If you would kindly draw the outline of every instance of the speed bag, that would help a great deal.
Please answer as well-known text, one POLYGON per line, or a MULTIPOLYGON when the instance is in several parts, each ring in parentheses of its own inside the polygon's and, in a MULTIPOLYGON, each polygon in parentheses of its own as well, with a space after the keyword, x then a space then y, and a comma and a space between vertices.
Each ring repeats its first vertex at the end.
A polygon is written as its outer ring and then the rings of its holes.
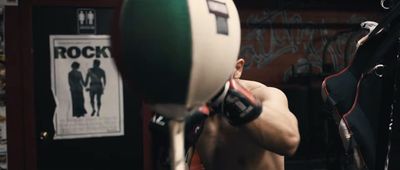
POLYGON ((148 104, 157 112, 171 118, 184 117, 192 110, 210 100, 224 85, 234 71, 240 45, 240 22, 237 10, 232 0, 126 0, 123 4, 120 19, 120 26, 122 54, 116 60, 124 78, 136 84, 148 104))

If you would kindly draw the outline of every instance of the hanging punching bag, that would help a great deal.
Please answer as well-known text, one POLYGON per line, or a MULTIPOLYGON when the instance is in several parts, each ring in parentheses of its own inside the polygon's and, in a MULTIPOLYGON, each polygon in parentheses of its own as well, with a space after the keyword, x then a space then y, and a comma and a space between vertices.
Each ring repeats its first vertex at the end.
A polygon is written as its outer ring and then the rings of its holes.
POLYGON ((193 109, 203 104, 213 97, 225 83, 234 69, 240 45, 240 23, 237 10, 232 0, 127 0, 123 3, 120 22, 122 49, 122 55, 116 57, 117 63, 125 79, 135 82, 146 100, 154 110, 170 118, 183 117, 193 109))

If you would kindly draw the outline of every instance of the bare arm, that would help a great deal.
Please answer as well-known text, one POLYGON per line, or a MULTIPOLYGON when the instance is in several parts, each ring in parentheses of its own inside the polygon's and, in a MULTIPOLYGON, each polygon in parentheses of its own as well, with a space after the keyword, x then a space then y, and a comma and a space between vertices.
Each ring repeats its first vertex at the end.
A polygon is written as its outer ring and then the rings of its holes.
POLYGON ((106 75, 104 71, 102 71, 103 79, 103 85, 106 86, 106 75))
POLYGON ((83 78, 83 77, 82 73, 79 74, 80 78, 79 77, 81 85, 82 86, 86 87, 85 86, 85 84, 86 84, 83 78))
POLYGON ((89 72, 91 72, 90 68, 86 74, 86 77, 84 81, 84 86, 86 87, 88 83, 89 79, 89 74, 92 74, 89 72))
POLYGON ((219 135, 219 130, 218 125, 219 124, 215 123, 217 118, 216 116, 210 116, 205 122, 204 128, 202 132, 196 145, 196 148, 202 160, 203 165, 206 167, 212 167, 212 166, 215 162, 214 160, 215 156, 215 152, 214 152, 218 143, 218 140, 217 135, 219 135))
POLYGON ((72 75, 71 74, 73 73, 69 72, 68 77, 68 82, 70 87, 74 86, 73 85, 72 80, 72 75))
POLYGON ((249 89, 254 96, 261 101, 262 105, 262 112, 258 118, 240 127, 242 129, 262 147, 266 149, 282 155, 293 155, 297 149, 298 145, 300 141, 300 137, 298 129, 298 125, 296 117, 290 111, 288 108, 288 104, 287 99, 284 93, 278 89, 270 87, 267 87, 261 83, 244 81, 242 84, 249 89), (248 88, 250 84, 251 88, 248 88))

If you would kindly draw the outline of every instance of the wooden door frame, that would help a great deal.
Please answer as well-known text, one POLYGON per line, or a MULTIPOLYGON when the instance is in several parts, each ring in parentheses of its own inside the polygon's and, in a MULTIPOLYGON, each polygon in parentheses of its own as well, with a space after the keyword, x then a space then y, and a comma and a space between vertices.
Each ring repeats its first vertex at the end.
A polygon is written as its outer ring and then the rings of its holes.
POLYGON ((7 88, 6 94, 7 122, 7 136, 8 158, 8 168, 22 170, 37 170, 37 146, 36 141, 37 137, 36 130, 36 123, 34 84, 34 67, 32 25, 32 10, 34 6, 61 7, 90 7, 99 8, 103 7, 116 9, 118 11, 121 4, 122 0, 32 0, 20 0, 18 6, 5 6, 5 13, 4 23, 5 31, 5 44, 6 66, 7 74, 6 78, 7 88))

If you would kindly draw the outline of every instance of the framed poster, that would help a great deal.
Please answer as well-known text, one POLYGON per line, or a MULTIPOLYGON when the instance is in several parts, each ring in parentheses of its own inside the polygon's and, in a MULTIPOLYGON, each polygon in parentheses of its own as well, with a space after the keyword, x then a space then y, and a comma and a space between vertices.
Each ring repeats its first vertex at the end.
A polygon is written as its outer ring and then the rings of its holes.
POLYGON ((123 95, 122 80, 112 58, 110 47, 110 36, 106 35, 49 35, 50 45, 51 88, 53 92, 56 103, 56 107, 53 122, 54 122, 55 134, 54 139, 66 139, 111 136, 119 136, 124 134, 123 101, 123 95))

